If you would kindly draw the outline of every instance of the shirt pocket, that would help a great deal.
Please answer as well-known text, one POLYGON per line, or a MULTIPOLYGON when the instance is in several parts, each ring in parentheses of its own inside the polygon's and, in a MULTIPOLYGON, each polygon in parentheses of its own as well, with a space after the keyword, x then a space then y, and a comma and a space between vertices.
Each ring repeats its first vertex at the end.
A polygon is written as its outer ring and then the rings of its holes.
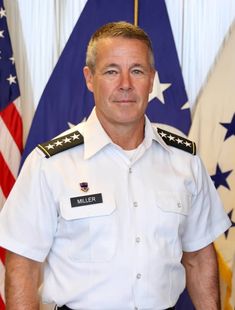
MULTIPOLYGON (((66 240, 68 251, 68 256, 73 260, 80 262, 88 263, 105 262, 111 260, 116 251, 117 243, 117 208, 113 197, 107 194, 102 197, 103 201, 101 203, 86 205, 86 204, 76 207, 71 207, 71 203, 70 199, 65 198, 60 201, 60 206, 62 221, 61 227, 64 227, 65 234, 64 237, 66 240)), ((93 195, 87 195, 88 197, 93 195)))
POLYGON ((185 192, 181 193, 175 192, 161 192, 156 195, 155 213, 156 217, 155 235, 155 239, 165 254, 174 255, 180 255, 182 247, 181 244, 181 238, 184 231, 184 227, 191 207, 191 196, 185 192))
POLYGON ((161 209, 163 212, 182 215, 187 216, 189 212, 191 199, 189 194, 185 193, 179 193, 169 192, 171 193, 165 192, 167 193, 162 193, 158 194, 156 198, 157 200, 157 207, 161 209))

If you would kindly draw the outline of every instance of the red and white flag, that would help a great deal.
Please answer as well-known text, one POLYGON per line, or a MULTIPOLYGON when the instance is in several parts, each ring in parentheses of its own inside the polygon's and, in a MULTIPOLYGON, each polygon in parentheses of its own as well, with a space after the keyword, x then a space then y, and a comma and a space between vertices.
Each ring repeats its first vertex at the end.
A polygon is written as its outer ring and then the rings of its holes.
MULTIPOLYGON (((23 147, 22 140, 22 121, 20 109, 20 103, 19 99, 20 95, 15 66, 9 34, 7 26, 6 16, 6 12, 3 5, 3 0, 0 0, 0 209, 1 209, 17 177, 23 147)), ((4 278, 5 270, 4 265, 5 257, 5 253, 4 249, 0 248, 0 310, 5 309, 4 300, 4 278)))

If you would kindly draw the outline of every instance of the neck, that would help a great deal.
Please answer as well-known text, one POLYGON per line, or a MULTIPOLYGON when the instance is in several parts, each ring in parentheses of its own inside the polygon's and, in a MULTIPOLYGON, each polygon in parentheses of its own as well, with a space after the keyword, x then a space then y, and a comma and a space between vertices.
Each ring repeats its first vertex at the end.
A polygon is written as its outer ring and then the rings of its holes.
POLYGON ((140 145, 144 138, 144 126, 139 126, 136 128, 128 128, 130 129, 124 128, 119 128, 120 130, 112 133, 108 133, 114 143, 120 146, 122 149, 127 150, 131 150, 136 148, 140 145))
POLYGON ((140 145, 144 138, 144 127, 145 121, 144 117, 136 124, 128 124, 130 125, 122 124, 115 124, 107 126, 102 122, 101 123, 102 126, 106 132, 115 144, 119 145, 122 149, 127 150, 131 150, 136 148, 140 145))

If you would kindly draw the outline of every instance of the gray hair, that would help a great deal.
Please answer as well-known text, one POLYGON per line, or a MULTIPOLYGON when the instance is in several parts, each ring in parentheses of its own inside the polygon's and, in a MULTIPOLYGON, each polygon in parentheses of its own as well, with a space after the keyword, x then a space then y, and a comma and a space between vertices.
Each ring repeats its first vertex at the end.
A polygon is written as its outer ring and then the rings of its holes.
POLYGON ((141 41, 145 43, 148 48, 149 52, 149 62, 153 70, 155 65, 154 62, 154 57, 152 45, 151 41, 148 35, 139 27, 129 23, 120 21, 122 22, 115 22, 109 23, 103 26, 96 31, 92 36, 90 40, 87 48, 86 59, 86 64, 93 74, 95 71, 96 60, 97 52, 97 43, 100 39, 107 38, 111 38, 120 37, 130 39, 136 39, 141 41))

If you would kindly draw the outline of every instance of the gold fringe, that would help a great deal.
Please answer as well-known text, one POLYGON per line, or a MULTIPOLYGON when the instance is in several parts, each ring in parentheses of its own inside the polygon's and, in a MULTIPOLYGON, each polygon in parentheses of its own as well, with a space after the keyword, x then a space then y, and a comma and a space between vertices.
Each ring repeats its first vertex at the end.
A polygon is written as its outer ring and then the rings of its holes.
POLYGON ((139 5, 138 0, 134 0, 134 25, 137 26, 138 26, 138 3, 139 5))
POLYGON ((228 266, 227 265, 219 251, 216 249, 218 261, 219 268, 219 272, 222 279, 225 282, 226 286, 226 292, 225 299, 226 300, 222 301, 224 305, 224 310, 233 310, 231 305, 230 302, 231 295, 232 291, 232 272, 228 266))

